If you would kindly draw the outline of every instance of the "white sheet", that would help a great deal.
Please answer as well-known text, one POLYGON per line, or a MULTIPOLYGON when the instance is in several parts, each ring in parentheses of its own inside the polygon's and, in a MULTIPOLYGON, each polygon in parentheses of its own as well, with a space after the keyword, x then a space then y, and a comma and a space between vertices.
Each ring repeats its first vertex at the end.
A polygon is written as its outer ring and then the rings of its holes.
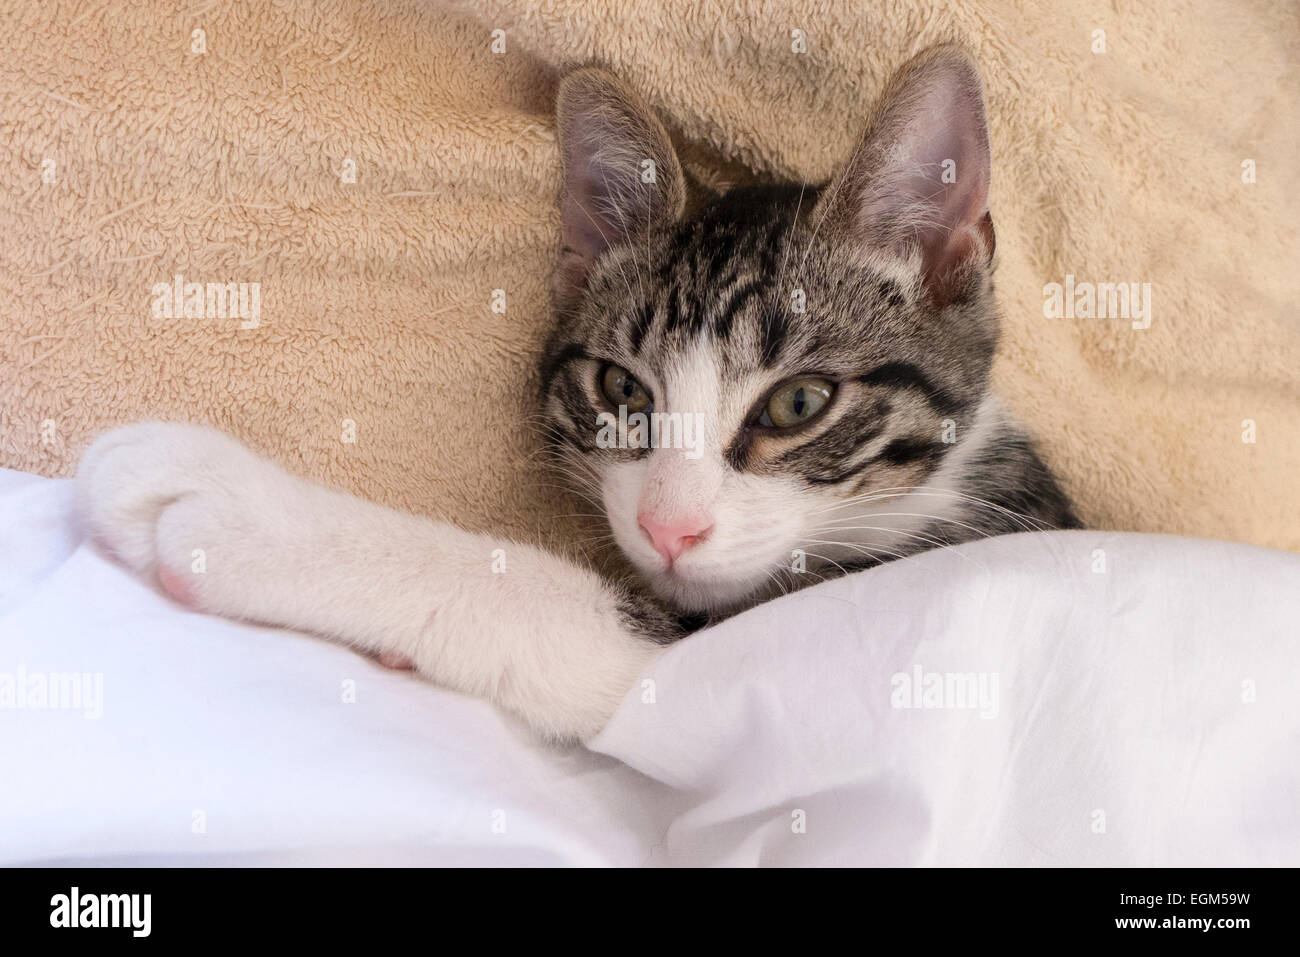
POLYGON ((0 700, 0 863, 937 864, 1300 864, 1300 557, 1243 546, 1165 537, 1087 533, 1013 536, 931 553, 804 591, 750 612, 670 650, 589 749, 546 749, 487 704, 437 689, 316 638, 193 615, 127 575, 80 541, 69 520, 69 483, 0 471, 0 680, 74 672, 102 676, 102 716, 0 700), (996 709, 897 708, 900 678, 922 672, 997 677, 996 709), (355 703, 343 702, 347 681, 355 682, 355 703))

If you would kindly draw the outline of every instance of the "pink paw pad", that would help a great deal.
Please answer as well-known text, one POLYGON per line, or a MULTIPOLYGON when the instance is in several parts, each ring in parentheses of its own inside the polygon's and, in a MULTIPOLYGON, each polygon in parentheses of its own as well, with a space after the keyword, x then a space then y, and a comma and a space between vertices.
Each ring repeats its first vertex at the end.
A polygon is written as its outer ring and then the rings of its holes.
POLYGON ((182 572, 178 572, 166 566, 159 566, 157 574, 158 582, 165 593, 174 600, 183 605, 193 607, 197 605, 192 575, 182 572))
POLYGON ((380 664, 385 667, 396 670, 414 670, 414 664, 412 660, 408 657, 399 653, 393 652, 383 652, 378 655, 377 659, 380 664))

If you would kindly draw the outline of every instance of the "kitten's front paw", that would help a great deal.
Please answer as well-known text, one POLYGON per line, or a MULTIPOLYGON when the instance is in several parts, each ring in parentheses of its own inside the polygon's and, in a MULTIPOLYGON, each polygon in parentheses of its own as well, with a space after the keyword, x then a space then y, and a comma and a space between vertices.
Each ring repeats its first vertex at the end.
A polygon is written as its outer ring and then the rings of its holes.
POLYGON ((173 598, 198 608, 212 604, 203 599, 211 584, 206 575, 210 553, 221 553, 228 561, 255 544, 258 525, 264 522, 270 497, 284 495, 287 476, 228 436, 208 427, 169 423, 141 423, 117 428, 97 438, 82 456, 76 478, 76 506, 83 525, 94 540, 125 565, 145 577, 153 576, 173 598))

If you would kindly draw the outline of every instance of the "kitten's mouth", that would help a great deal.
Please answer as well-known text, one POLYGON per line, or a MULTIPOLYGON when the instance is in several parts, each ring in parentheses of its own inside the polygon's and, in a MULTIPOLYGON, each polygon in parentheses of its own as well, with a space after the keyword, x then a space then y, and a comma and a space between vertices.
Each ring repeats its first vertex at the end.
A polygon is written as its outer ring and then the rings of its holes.
POLYGON ((655 591, 678 608, 690 612, 733 613, 765 598, 764 585, 770 580, 768 574, 758 571, 750 576, 738 577, 731 568, 727 574, 720 574, 712 568, 699 568, 683 557, 677 561, 661 565, 658 569, 643 572, 655 591))

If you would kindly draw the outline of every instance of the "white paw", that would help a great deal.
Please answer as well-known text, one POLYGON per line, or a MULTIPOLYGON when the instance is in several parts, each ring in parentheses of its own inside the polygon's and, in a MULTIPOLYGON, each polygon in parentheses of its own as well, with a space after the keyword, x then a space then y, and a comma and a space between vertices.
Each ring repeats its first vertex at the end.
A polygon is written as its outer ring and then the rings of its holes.
POLYGON ((97 438, 82 456, 76 478, 76 509, 89 535, 111 555, 142 576, 154 578, 173 597, 190 606, 208 608, 220 583, 208 573, 214 561, 227 571, 256 545, 276 498, 292 497, 291 477, 223 433, 207 427, 169 423, 141 423, 117 428, 97 438))

